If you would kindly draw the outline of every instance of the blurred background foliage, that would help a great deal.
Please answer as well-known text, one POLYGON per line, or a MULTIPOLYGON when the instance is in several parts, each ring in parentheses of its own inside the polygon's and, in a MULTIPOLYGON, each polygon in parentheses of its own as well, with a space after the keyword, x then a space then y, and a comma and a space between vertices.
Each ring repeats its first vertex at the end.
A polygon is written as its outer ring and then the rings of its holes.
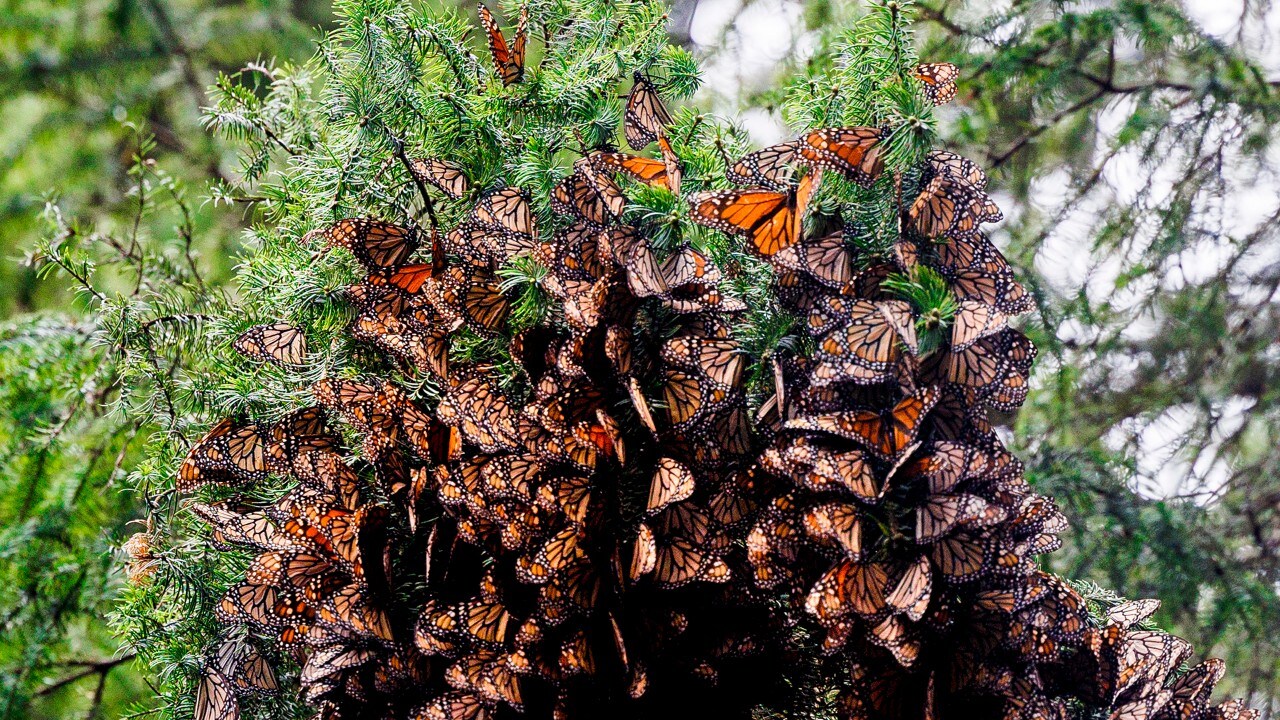
MULTIPOLYGON (((1146 0, 991 2, 929 0, 916 4, 922 58, 960 64, 962 96, 943 118, 949 144, 989 168, 1007 218, 993 236, 1037 293, 1039 312, 1027 329, 1041 348, 1035 390, 1021 414, 1003 420, 1041 490, 1055 496, 1074 522, 1067 548, 1052 556, 1056 571, 1136 597, 1161 598, 1160 623, 1195 642, 1199 654, 1227 657, 1232 669, 1223 687, 1274 717, 1280 716, 1280 441, 1279 380, 1280 152, 1275 143, 1280 111, 1280 18, 1267 3, 1146 0)), ((141 442, 153 429, 131 425, 114 378, 120 353, 92 342, 95 323, 63 276, 41 277, 28 257, 37 241, 105 243, 98 261, 121 263, 115 281, 129 284, 131 246, 111 247, 108 239, 161 238, 155 259, 191 258, 208 285, 225 279, 252 211, 247 204, 209 201, 237 170, 236 157, 202 128, 200 108, 216 76, 264 59, 305 63, 332 16, 329 2, 317 0, 2 0, 0 9, 0 318, 0 684, 0 718, 145 716, 151 692, 128 658, 119 656, 104 619, 123 583, 119 550, 142 499, 123 491, 123 475, 145 459, 141 442), (43 209, 56 196, 58 215, 43 209)), ((862 4, 845 0, 677 0, 671 12, 671 36, 706 57, 705 107, 739 117, 761 144, 785 134, 779 78, 823 64, 831 36, 849 25, 862 4)))
POLYGON ((243 206, 210 203, 211 188, 236 167, 235 155, 203 129, 201 108, 219 72, 232 72, 260 60, 306 62, 331 14, 329 3, 283 0, 7 0, 0 3, 0 256, 0 493, 0 718, 113 718, 145 710, 152 693, 128 657, 121 657, 105 619, 122 584, 118 547, 138 526, 140 499, 126 490, 125 475, 143 459, 143 444, 152 429, 134 426, 119 409, 118 352, 93 342, 99 318, 83 313, 85 304, 65 278, 38 273, 40 258, 31 257, 38 238, 72 228, 88 242, 104 246, 105 277, 122 284, 135 282, 123 258, 134 247, 107 247, 106 238, 172 238, 165 252, 196 256, 206 283, 228 277, 246 220, 243 206), (65 226, 44 205, 54 199, 65 226))

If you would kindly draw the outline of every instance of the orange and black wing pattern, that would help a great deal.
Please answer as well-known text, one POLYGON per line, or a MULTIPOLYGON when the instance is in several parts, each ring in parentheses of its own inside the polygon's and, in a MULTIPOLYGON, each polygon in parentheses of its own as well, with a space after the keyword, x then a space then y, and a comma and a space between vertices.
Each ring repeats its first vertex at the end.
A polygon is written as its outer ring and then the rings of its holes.
POLYGON ((522 8, 515 36, 509 45, 491 11, 481 2, 479 9, 482 24, 486 33, 489 47, 494 65, 505 86, 520 82, 523 78, 524 72, 525 49, 527 42, 528 8, 522 8))
POLYGON ((726 232, 745 236, 750 240, 752 248, 761 256, 770 257, 800 241, 802 233, 802 221, 815 180, 813 174, 805 174, 794 191, 780 192, 764 189, 702 191, 690 197, 691 217, 694 222, 726 232))

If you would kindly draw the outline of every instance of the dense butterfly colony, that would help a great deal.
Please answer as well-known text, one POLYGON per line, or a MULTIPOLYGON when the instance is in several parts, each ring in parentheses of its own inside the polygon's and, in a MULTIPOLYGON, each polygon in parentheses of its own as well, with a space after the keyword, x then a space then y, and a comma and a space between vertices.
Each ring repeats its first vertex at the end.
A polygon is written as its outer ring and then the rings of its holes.
MULTIPOLYGON (((191 502, 219 547, 252 549, 254 560, 216 608, 227 638, 211 650, 197 691, 197 720, 237 716, 245 698, 278 689, 270 655, 298 663, 302 696, 322 718, 649 717, 659 713, 743 715, 777 689, 780 668, 803 662, 807 636, 840 680, 838 711, 844 718, 1064 718, 1079 703, 1118 720, 1199 720, 1255 717, 1237 703, 1208 704, 1223 664, 1211 660, 1180 673, 1191 648, 1180 639, 1142 627, 1155 602, 1116 605, 1101 627, 1069 584, 1037 568, 1035 556, 1054 550, 1066 521, 1050 500, 1033 492, 985 417, 990 410, 1013 411, 1024 401, 1034 347, 1009 321, 1030 308, 1030 299, 979 225, 1001 218, 976 164, 938 150, 917 171, 898 175, 902 232, 889 257, 861 257, 842 231, 805 234, 806 205, 827 172, 870 188, 883 174, 884 128, 828 128, 749 154, 726 169, 737 189, 697 192, 687 198, 692 221, 734 235, 773 269, 773 296, 799 323, 813 350, 751 359, 735 340, 735 319, 747 306, 721 289, 723 270, 691 244, 657 251, 642 228, 625 223, 628 185, 645 184, 680 195, 682 165, 665 133, 671 118, 651 80, 637 73, 625 107, 624 138, 634 151, 658 144, 656 159, 610 149, 585 152, 549 200, 561 226, 539 228, 529 195, 518 187, 474 188, 462 168, 441 157, 409 162, 418 187, 469 208, 464 221, 448 232, 353 217, 314 232, 307 241, 347 249, 369 272, 345 293, 356 311, 350 334, 442 390, 434 407, 383 378, 329 378, 311 387, 316 402, 271 425, 226 419, 194 446, 179 473, 180 492, 290 477, 294 488, 269 505, 191 502), (539 283, 555 302, 546 322, 517 331, 497 268, 526 255, 547 270, 539 283), (450 361, 451 338, 462 332, 504 341, 521 381, 506 383, 494 365, 450 361), (949 303, 923 308, 901 286, 931 276, 945 283, 949 303), (774 378, 763 404, 748 396, 745 370, 759 359, 774 378), (337 419, 360 439, 359 450, 342 445, 337 419)), ((256 360, 294 368, 309 357, 303 330, 278 322, 254 327, 236 339, 235 349, 256 360)), ((523 78, 526 15, 509 46, 488 10, 480 6, 496 69, 507 85, 523 78)), ((932 63, 916 69, 918 84, 935 104, 955 96, 956 67, 932 63)))

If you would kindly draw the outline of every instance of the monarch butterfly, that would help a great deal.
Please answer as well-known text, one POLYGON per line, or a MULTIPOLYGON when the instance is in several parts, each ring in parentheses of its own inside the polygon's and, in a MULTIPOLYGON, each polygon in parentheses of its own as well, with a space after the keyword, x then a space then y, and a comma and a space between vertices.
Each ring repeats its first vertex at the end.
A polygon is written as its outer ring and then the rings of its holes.
POLYGON ((360 483, 358 475, 333 452, 301 452, 293 464, 293 473, 305 488, 312 488, 335 499, 345 507, 355 507, 359 505, 360 483))
POLYGON ((517 577, 523 582, 531 584, 543 584, 561 571, 584 556, 585 552, 581 545, 583 534, 582 529, 571 525, 561 530, 532 555, 522 555, 517 563, 517 577))
MULTIPOLYGON (((598 326, 610 308, 610 299, 616 296, 616 291, 620 286, 620 282, 615 277, 604 277, 592 283, 576 283, 568 289, 564 308, 566 320, 579 332, 586 332, 598 326)), ((582 367, 572 355, 560 355, 560 360, 565 361, 574 360, 576 369, 582 367)))
POLYGON ((829 568, 813 585, 805 600, 805 609, 819 621, 824 627, 828 627, 843 619, 853 612, 866 618, 878 617, 885 609, 885 597, 889 580, 887 568, 882 563, 857 561, 845 558, 829 568))
POLYGON ((673 503, 683 501, 691 496, 695 488, 695 477, 687 467, 674 459, 664 457, 659 460, 657 468, 651 480, 646 510, 650 513, 659 512, 673 503))
POLYGON ((843 231, 836 231, 818 239, 802 241, 777 253, 773 258, 774 264, 781 268, 805 273, 826 287, 839 288, 850 282, 854 276, 852 255, 845 243, 843 231))
POLYGON ((685 335, 722 339, 726 339, 732 336, 732 331, 728 319, 718 313, 703 313, 685 317, 680 327, 680 332, 685 335))
POLYGON ((890 615, 873 627, 869 638, 871 642, 890 651, 899 665, 905 668, 911 667, 919 655, 920 643, 917 630, 904 624, 897 616, 890 615))
POLYGON ((595 675, 596 664, 594 651, 584 632, 579 630, 561 644, 558 656, 558 666, 563 676, 572 676, 582 674, 595 675))
MULTIPOLYGON (((666 159, 660 160, 618 152, 596 152, 589 156, 592 163, 599 168, 623 173, 645 184, 678 192, 678 184, 669 172, 670 168, 666 159)), ((670 147, 668 142, 666 148, 670 147)))
POLYGON ((949 441, 939 441, 930 445, 928 453, 910 465, 906 472, 910 477, 922 477, 926 479, 930 494, 947 493, 963 480, 976 476, 984 472, 988 466, 987 456, 973 447, 960 443, 949 441))
POLYGON ((445 672, 445 681, 458 690, 477 693, 483 700, 496 704, 500 701, 506 702, 518 711, 522 708, 523 702, 518 679, 501 656, 491 651, 479 651, 451 665, 445 672))
POLYGON ((736 340, 707 338, 696 336, 683 335, 675 337, 663 344, 661 354, 663 361, 673 366, 697 372, 721 386, 731 388, 738 387, 746 364, 746 358, 736 340))
POLYGON ((399 439, 400 425, 392 414, 408 400, 395 386, 385 382, 379 386, 351 380, 325 379, 312 385, 312 393, 322 405, 337 410, 352 424, 376 443, 389 448, 399 439))
POLYGON ((354 647, 343 644, 337 644, 321 648, 308 657, 302 669, 300 679, 304 685, 317 683, 331 676, 338 675, 344 671, 364 665, 375 659, 375 652, 369 649, 354 647))
POLYGON ((177 485, 178 492, 187 493, 206 483, 230 485, 259 482, 265 479, 268 473, 266 440, 260 427, 252 423, 240 424, 230 417, 216 424, 191 450, 180 467, 177 485))
POLYGON ((714 285, 699 282, 671 288, 667 296, 661 299, 665 306, 673 312, 683 314, 715 312, 727 314, 745 311, 747 307, 744 301, 727 295, 714 285))
POLYGON ((634 700, 640 700, 648 690, 649 680, 647 671, 642 663, 638 662, 630 669, 627 682, 627 693, 630 698, 634 700))
POLYGON ((580 222, 556 233, 550 244, 549 255, 543 264, 550 268, 560 280, 569 280, 596 281, 605 275, 604 259, 598 236, 598 230, 580 222))
MULTIPOLYGON (((654 520, 654 527, 660 536, 674 533, 689 538, 696 543, 701 544, 707 543, 712 537, 714 528, 708 515, 699 505, 692 502, 679 502, 668 507, 654 520)), ((722 547, 717 544, 717 550, 722 547)))
POLYGON ((654 85, 640 73, 636 72, 633 77, 633 86, 628 96, 624 117, 624 132, 628 145, 635 150, 642 150, 657 139, 674 120, 661 100, 654 85))
POLYGON ((553 614, 557 612, 581 614, 593 611, 599 608, 600 595, 603 588, 603 579, 592 563, 579 560, 570 565, 542 587, 539 597, 540 611, 553 614), (559 609, 552 609, 553 604, 559 609))
POLYGON ((720 444, 710 442, 705 447, 719 450, 723 455, 742 456, 752 450, 753 429, 744 397, 740 392, 730 404, 713 418, 708 439, 714 438, 719 440, 720 444))
POLYGON ((499 331, 505 322, 510 309, 509 302, 501 290, 501 285, 493 274, 485 270, 457 266, 449 268, 440 278, 431 278, 425 285, 426 295, 432 307, 443 317, 451 321, 461 321, 473 330, 490 336, 499 331))
POLYGON ((1209 699, 1216 685, 1225 676, 1225 662, 1217 658, 1210 658, 1195 666, 1173 682, 1169 689, 1172 694, 1169 703, 1171 707, 1179 709, 1181 717, 1192 716, 1207 709, 1209 699))
POLYGON ((415 709, 411 715, 411 720, 487 720, 490 714, 490 707, 475 694, 460 692, 448 692, 415 709))
POLYGON ((455 376, 436 410, 436 415, 447 424, 462 430, 462 436, 485 452, 497 452, 505 450, 514 450, 521 445, 516 433, 516 418, 506 398, 494 383, 479 373, 455 376))
POLYGON ((998 512, 998 517, 1003 518, 1003 510, 988 504, 986 500, 976 495, 962 493, 951 495, 932 495, 923 503, 916 508, 916 523, 915 538, 918 543, 930 543, 948 534, 957 527, 978 519, 988 512, 998 512))
POLYGON ((527 501, 533 499, 533 492, 544 468, 544 464, 537 456, 530 454, 496 456, 484 463, 477 468, 487 494, 497 499, 511 499, 527 501))
POLYGON ((935 174, 925 184, 906 213, 914 230, 926 238, 933 239, 945 236, 964 236, 976 231, 979 225, 986 222, 997 222, 1003 218, 1003 214, 987 194, 964 180, 945 174, 935 174))
POLYGON ((461 166, 446 160, 435 158, 421 158, 410 161, 410 171, 418 181, 432 184, 451 198, 459 199, 470 191, 471 187, 470 182, 461 166))
POLYGON ((579 476, 573 476, 556 480, 539 488, 538 501, 541 505, 560 511, 570 522, 585 524, 592 497, 590 480, 579 476))
POLYGON ((224 503, 205 504, 201 503, 191 503, 188 508, 212 527, 214 542, 221 547, 231 543, 253 547, 262 550, 286 548, 292 545, 289 541, 281 537, 274 523, 263 511, 239 512, 231 509, 224 503))
POLYGON ((665 133, 660 133, 657 140, 663 165, 666 173, 666 180, 665 187, 678 197, 681 193, 683 170, 682 163, 670 143, 665 133))
POLYGON ((636 536, 631 545, 631 567, 626 576, 634 582, 653 572, 654 566, 658 564, 658 541, 654 538, 653 529, 643 522, 636 529, 636 536))
POLYGON ((240 716, 240 708, 231 683, 224 673, 211 664, 205 667, 197 687, 195 703, 195 720, 238 720, 240 716))
POLYGON ((678 428, 685 429, 705 418, 710 414, 727 405, 731 399, 731 389, 720 385, 700 373, 696 374, 683 370, 668 367, 664 372, 664 383, 662 387, 662 397, 665 404, 669 421, 678 428))
POLYGON ((521 253, 530 252, 536 247, 538 232, 526 191, 516 187, 505 187, 487 193, 479 200, 471 215, 471 226, 488 232, 482 238, 493 257, 504 260, 521 253))
POLYGON ((313 231, 302 239, 308 243, 312 237, 318 235, 325 239, 327 246, 341 246, 351 252, 360 263, 370 270, 393 268, 403 264, 419 246, 418 230, 370 218, 346 218, 323 230, 313 231))
POLYGON ((770 190, 785 193, 794 187, 795 166, 799 160, 798 153, 800 141, 792 140, 755 151, 746 155, 727 169, 726 176, 731 183, 742 186, 761 186, 770 190))
POLYGON ((598 228, 602 228, 620 218, 626 206, 627 200, 618 186, 606 175, 597 172, 586 157, 575 162, 575 171, 553 189, 552 206, 555 211, 573 216, 580 222, 598 228))
POLYGON ((668 286, 675 288, 695 283, 710 285, 719 282, 721 275, 719 268, 708 258, 690 245, 686 244, 670 255, 662 264, 661 269, 664 280, 668 286))
POLYGON ((757 587, 768 588, 776 587, 791 580, 794 576, 794 572, 790 565, 797 557, 798 553, 794 539, 799 531, 789 518, 777 513, 767 513, 749 532, 746 541, 747 553, 754 570, 753 579, 757 587))
POLYGON ((775 269, 771 289, 778 298, 783 307, 801 316, 807 315, 827 294, 821 284, 814 282, 802 272, 779 267, 775 269))
POLYGON ((991 274, 1002 274, 1009 266, 1003 255, 990 243, 985 234, 980 231, 963 237, 949 238, 931 245, 931 264, 940 274, 949 279, 962 272, 974 270, 984 270, 991 274))
POLYGON ((813 384, 818 387, 847 380, 862 384, 873 384, 892 378, 895 367, 903 357, 903 351, 913 354, 918 351, 914 318, 910 305, 902 301, 884 301, 877 303, 858 299, 850 303, 841 298, 833 297, 810 312, 808 327, 813 331, 823 331, 836 325, 820 337, 812 371, 813 384))
POLYGON ((243 583, 229 589, 215 610, 220 623, 246 623, 256 630, 267 632, 310 622, 315 617, 314 609, 305 603, 297 590, 283 586, 243 583))
POLYGON ((1121 627, 1127 629, 1148 619, 1160 607, 1160 601, 1155 599, 1144 599, 1122 602, 1108 609, 1106 613, 1107 624, 1121 627))
POLYGON ((268 468, 275 472, 286 473, 295 471, 295 463, 302 453, 329 451, 338 445, 338 438, 328 430, 326 413, 319 407, 304 407, 292 412, 270 427, 266 434, 269 439, 267 450, 268 468))
POLYGON ((670 589, 680 587, 694 581, 717 583, 727 582, 732 574, 728 564, 719 556, 708 552, 688 538, 678 535, 668 537, 657 543, 656 558, 651 577, 658 587, 670 589))
POLYGON ((639 382, 634 376, 627 379, 627 388, 628 396, 636 412, 642 423, 652 433, 657 433, 657 428, 653 416, 652 411, 640 388, 639 382))
POLYGON ((987 174, 973 161, 946 150, 933 150, 925 157, 935 173, 949 175, 965 181, 979 190, 985 190, 988 182, 987 174))
POLYGON ((977 390, 984 390, 1003 380, 1009 374, 1027 375, 1034 352, 1033 347, 1023 334, 1014 329, 1006 329, 1001 332, 978 339, 967 347, 946 353, 942 361, 942 376, 945 381, 977 390))
POLYGON ((482 24, 487 34, 489 47, 495 67, 505 86, 520 82, 524 72, 525 48, 527 40, 528 7, 522 7, 514 39, 509 46, 493 15, 482 2, 478 6, 482 24))
POLYGON ((286 323, 274 323, 251 327, 237 337, 232 346, 246 357, 263 362, 270 362, 282 365, 298 365, 302 363, 307 353, 306 337, 301 329, 286 323))
POLYGON ((951 332, 951 350, 955 352, 964 350, 983 337, 1003 330, 1007 325, 1007 316, 983 302, 975 300, 961 300, 953 318, 951 332))
POLYGON ((632 293, 640 298, 653 297, 667 297, 670 292, 660 265, 647 240, 638 230, 629 226, 609 228, 600 235, 600 240, 617 263, 625 269, 628 286, 632 293))
POLYGON ((460 223, 444 236, 443 246, 449 253, 459 256, 471 265, 482 268, 491 268, 494 259, 502 255, 507 241, 507 233, 505 229, 495 230, 480 224, 472 215, 460 223))
POLYGON ((834 490, 844 490, 867 502, 877 502, 888 488, 887 482, 877 477, 869 457, 860 450, 838 451, 819 445, 815 438, 806 435, 779 442, 783 447, 772 447, 763 454, 761 461, 766 468, 778 474, 792 478, 805 487, 816 492, 826 492, 834 490))
POLYGON ((1030 311, 1033 306, 1032 299, 1023 286, 1015 280, 1011 268, 995 272, 983 269, 965 271, 954 274, 950 279, 953 292, 959 300, 975 300, 992 306, 998 313, 1008 316, 1018 315, 1030 311))
POLYGON ((603 345, 604 352, 615 374, 621 377, 627 377, 631 375, 634 364, 634 338, 630 329, 624 326, 610 324, 605 329, 605 337, 603 345))
POLYGON ((283 570, 283 551, 270 551, 254 557, 245 572, 245 581, 259 585, 268 585, 283 584, 286 580, 283 570))
POLYGON ((890 411, 878 412, 865 410, 847 411, 827 415, 803 416, 787 422, 785 428, 829 433, 858 442, 879 458, 886 461, 896 461, 902 452, 914 443, 925 417, 939 400, 938 390, 931 388, 925 388, 902 399, 890 411))
POLYGON ((372 604, 360 584, 351 584, 326 598, 320 608, 319 616, 322 621, 341 630, 348 630, 364 637, 381 639, 388 642, 392 641, 392 632, 389 618, 384 611, 372 604))
POLYGON ((977 577, 989 569, 994 549, 989 539, 983 535, 962 531, 939 540, 931 546, 931 558, 937 570, 955 582, 964 582, 977 577))
MULTIPOLYGON (((429 374, 442 379, 447 376, 448 364, 448 336, 451 330, 431 307, 415 308, 413 314, 424 319, 436 319, 436 324, 420 323, 430 328, 425 330, 419 330, 392 314, 395 309, 380 303, 365 310, 358 315, 352 328, 352 335, 355 339, 371 342, 385 351, 410 363, 420 373, 429 374)), ((454 322, 459 325, 463 322, 459 319, 454 322)))
POLYGON ((737 191, 731 190, 706 191, 695 194, 689 198, 693 222, 726 232, 749 237, 755 251, 765 257, 770 257, 800 240, 803 218, 816 181, 814 172, 802 177, 794 192, 777 192, 762 189, 737 191))
POLYGON ((231 683, 236 694, 254 694, 271 695, 278 691, 279 685, 271 665, 257 649, 247 644, 225 639, 218 645, 212 660, 213 664, 231 683))
POLYGON ((862 552, 862 537, 860 519, 860 512, 857 506, 851 503, 835 502, 828 502, 812 506, 805 511, 804 520, 804 527, 809 536, 816 539, 833 543, 851 559, 860 559, 862 552))
POLYGON ((957 92, 956 81, 959 75, 959 69, 955 64, 944 62, 919 64, 912 73, 922 84, 923 90, 927 99, 935 105, 941 105, 950 102, 955 96, 957 92))
POLYGON ((1090 648, 1088 659, 1092 661, 1081 668, 1082 674, 1089 673, 1086 686, 1094 701, 1104 705, 1110 705, 1128 690, 1152 677, 1162 677, 1181 664, 1190 654, 1190 645, 1181 639, 1157 631, 1129 631, 1117 626, 1110 626, 1100 631, 1091 628, 1084 633, 1084 646, 1090 648))
POLYGON ((1113 720, 1145 720, 1159 716, 1162 710, 1166 709, 1170 698, 1166 691, 1151 695, 1140 696, 1117 703, 1112 709, 1109 718, 1113 720))
POLYGON ((457 429, 443 424, 410 402, 401 404, 399 421, 409 445, 419 458, 436 464, 458 459, 461 455, 461 441, 457 429))
MULTIPOLYGON (((268 554, 260 555, 258 561, 268 563, 267 568, 282 572, 291 567, 297 571, 304 571, 310 567, 319 573, 324 569, 311 567, 316 563, 327 562, 325 557, 315 556, 295 557, 294 550, 300 547, 314 549, 339 562, 359 575, 362 562, 358 545, 359 537, 359 528, 369 523, 367 511, 363 509, 354 512, 348 509, 306 501, 302 507, 291 509, 287 515, 282 513, 275 516, 282 533, 291 537, 295 544, 293 549, 277 553, 274 557, 268 554)), ((381 517, 375 513, 374 518, 381 517)))
POLYGON ((929 604, 932 592, 932 574, 931 565, 925 557, 919 556, 916 560, 910 563, 891 592, 886 597, 886 605, 893 611, 904 615, 913 621, 919 621, 923 616, 929 604))
POLYGON ((512 619, 511 615, 503 605, 497 602, 469 601, 451 607, 448 611, 459 631, 482 643, 500 644, 508 640, 512 619))
POLYGON ((863 187, 870 187, 883 171, 883 160, 879 143, 883 137, 881 129, 866 127, 850 127, 846 128, 826 128, 811 132, 802 137, 797 146, 797 155, 807 164, 814 168, 835 170, 845 175, 863 187))

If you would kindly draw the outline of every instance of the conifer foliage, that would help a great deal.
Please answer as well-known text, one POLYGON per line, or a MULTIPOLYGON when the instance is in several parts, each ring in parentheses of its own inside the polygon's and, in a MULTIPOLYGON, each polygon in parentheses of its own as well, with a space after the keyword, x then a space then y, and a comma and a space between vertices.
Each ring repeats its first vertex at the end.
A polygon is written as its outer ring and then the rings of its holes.
MULTIPOLYGON (((914 62, 902 4, 877 5, 848 39, 845 64, 787 99, 798 137, 747 153, 730 125, 667 106, 696 83, 691 60, 661 43, 665 17, 656 2, 507 5, 507 25, 486 7, 478 18, 487 42, 467 41, 477 18, 421 16, 377 2, 345 4, 346 30, 324 57, 335 80, 294 138, 248 132, 247 141, 278 144, 294 158, 277 186, 276 226, 242 271, 244 308, 229 308, 223 329, 249 379, 235 386, 244 402, 193 445, 177 473, 178 515, 198 517, 198 541, 215 547, 231 577, 213 607, 194 692, 197 720, 285 711, 268 698, 296 685, 305 711, 321 718, 400 718, 744 716, 767 708, 797 716, 830 710, 845 718, 1234 718, 1252 711, 1207 702, 1223 667, 1213 660, 1180 674, 1189 646, 1144 625, 1151 603, 1120 604, 1100 617, 1067 582, 1037 568, 1067 522, 1048 498, 1035 494, 989 424, 989 411, 1014 411, 1024 399, 1035 347, 1010 323, 1031 301, 980 225, 1001 219, 976 164, 933 146, 931 107, 955 96, 956 67, 914 62)), ((164 583, 164 551, 149 555, 160 566, 147 582, 164 583)))

